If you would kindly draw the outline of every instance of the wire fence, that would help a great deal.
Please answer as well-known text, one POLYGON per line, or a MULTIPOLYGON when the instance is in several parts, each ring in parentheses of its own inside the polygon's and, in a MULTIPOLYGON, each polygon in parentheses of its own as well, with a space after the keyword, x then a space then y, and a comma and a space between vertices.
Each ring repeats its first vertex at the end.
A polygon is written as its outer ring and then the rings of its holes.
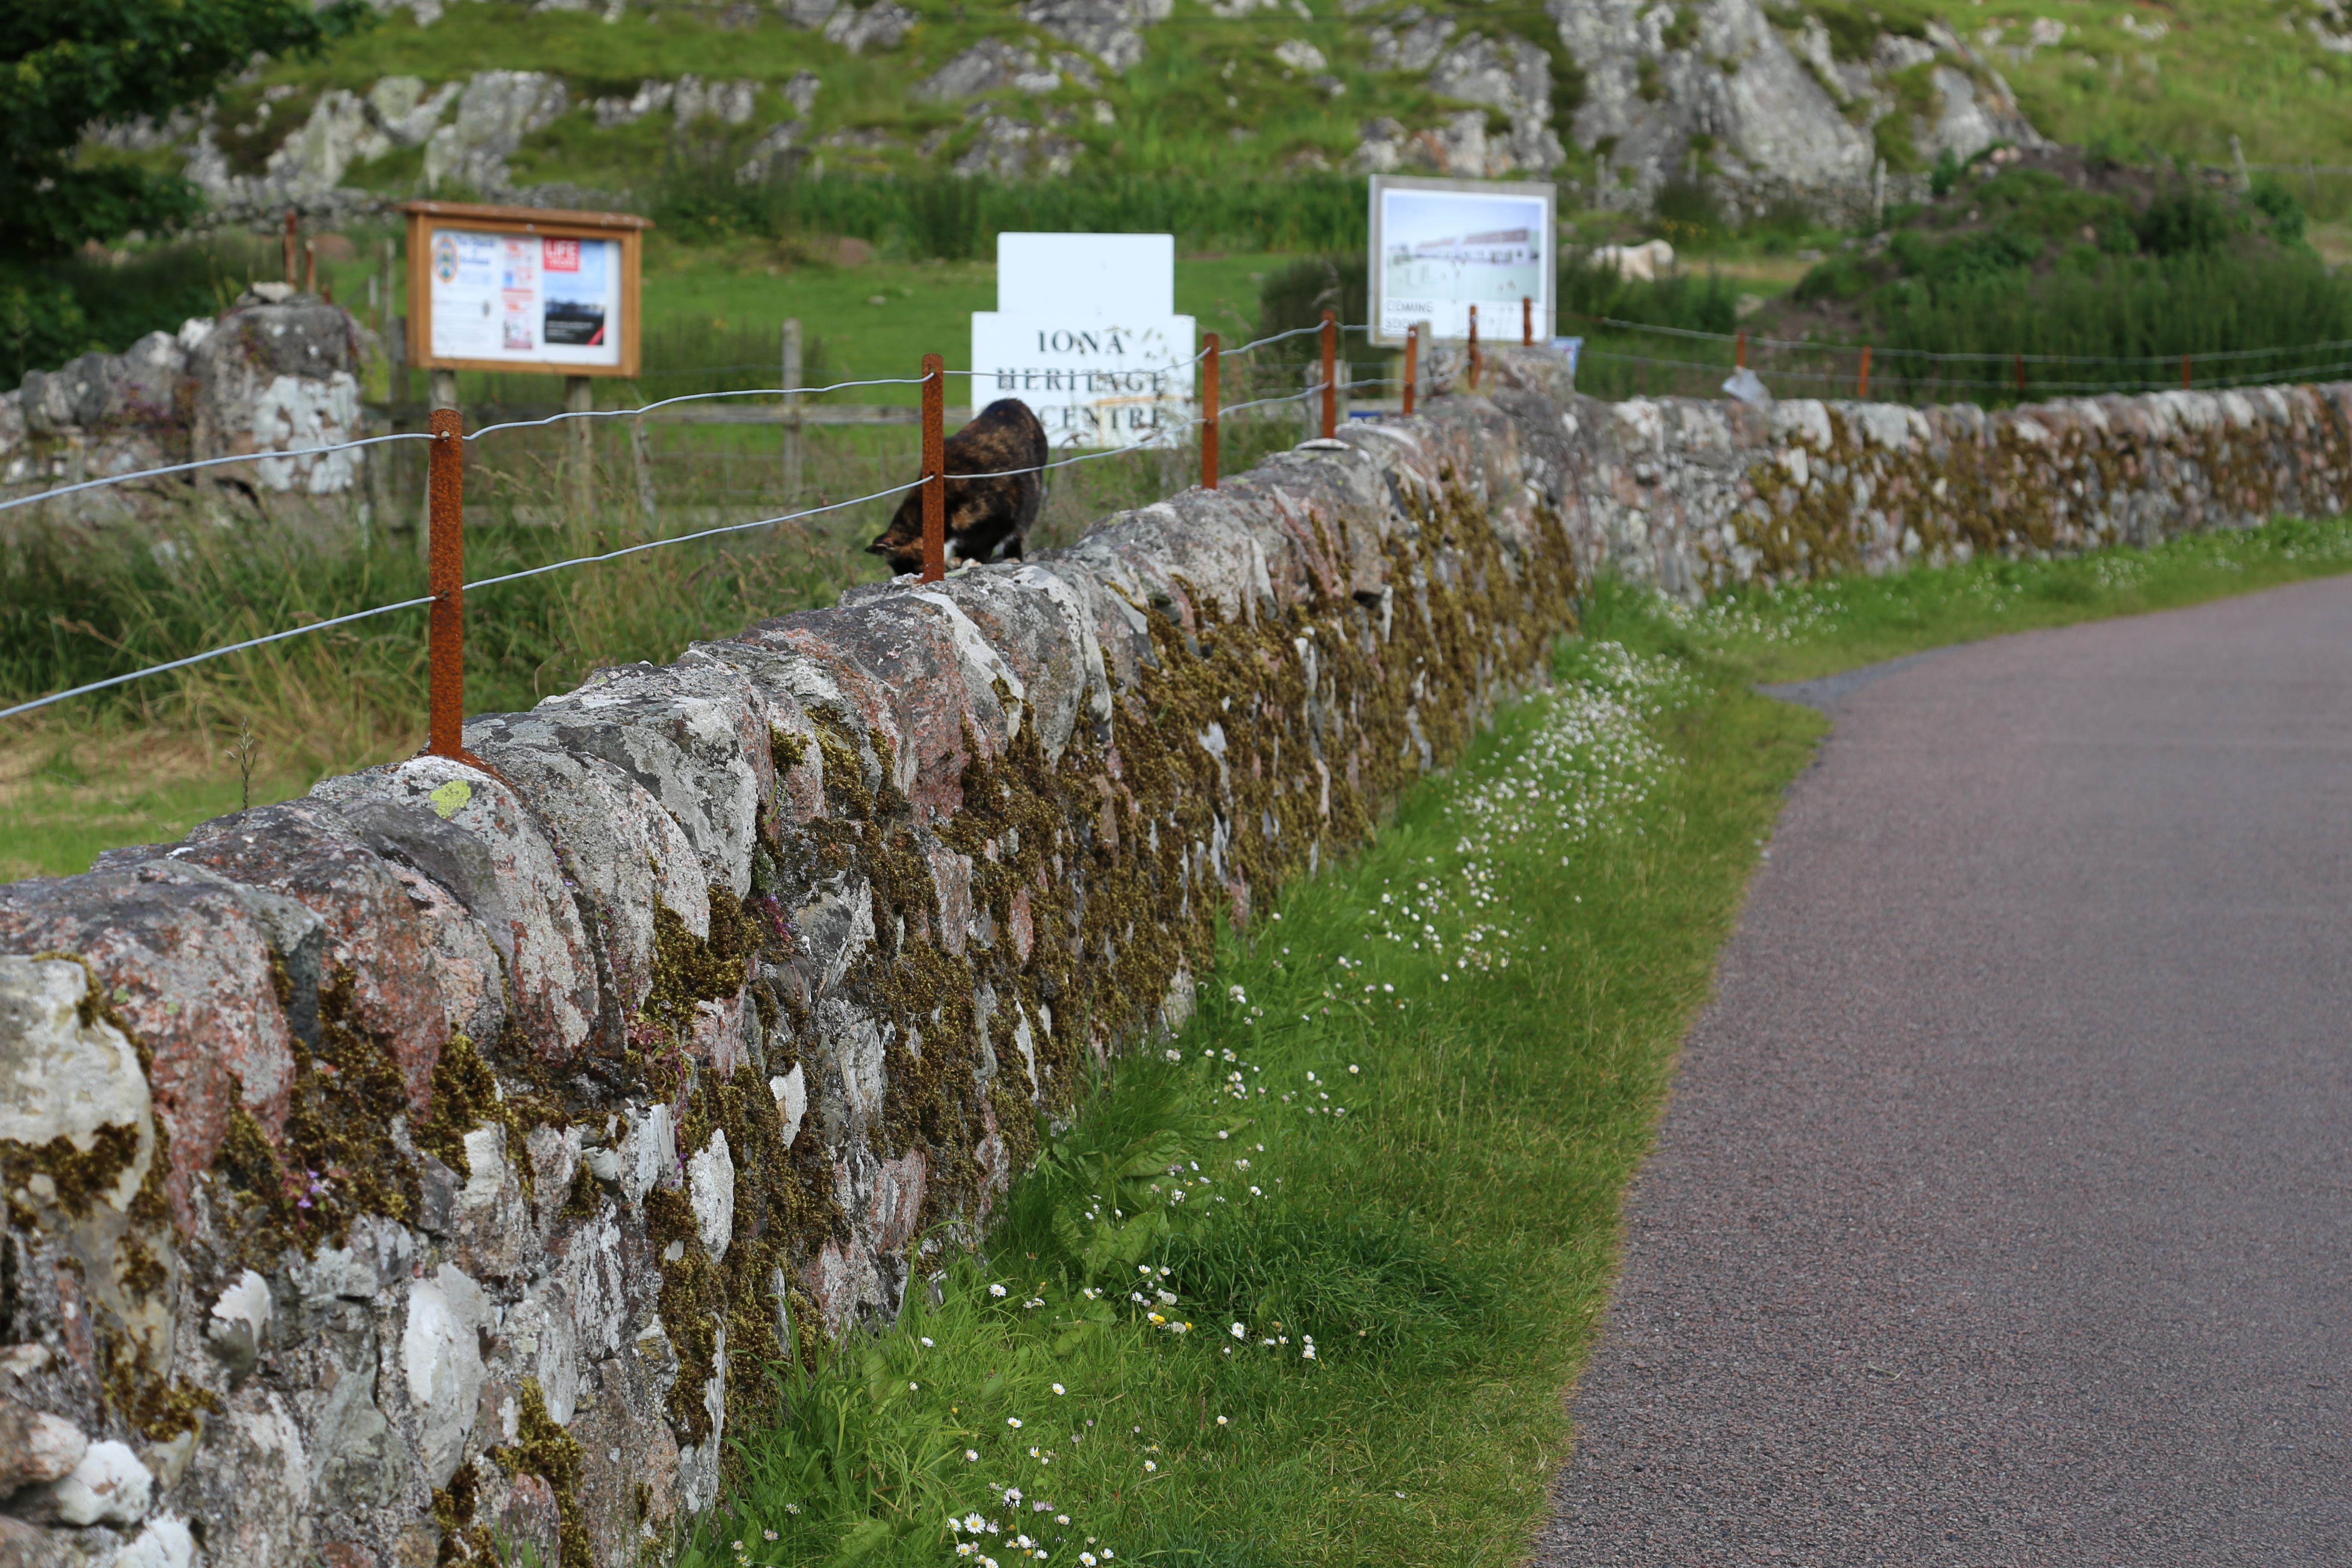
POLYGON ((1958 401, 2001 405, 2055 396, 2133 395, 2171 390, 2226 390, 2323 380, 2352 372, 2352 339, 2252 348, 2132 354, 2065 354, 2027 351, 1937 351, 1907 346, 1780 338, 1741 331, 1724 332, 1601 316, 1573 316, 1594 331, 1579 353, 1579 389, 1598 395, 1719 395, 1724 379, 1740 367, 1750 370, 1771 390, 1814 396, 1916 404, 1958 401), (1681 353, 1639 352, 1643 338, 1687 345, 1681 353))
MULTIPOLYGON (((1299 388, 1204 408, 1195 418, 1155 424, 1145 442, 1071 453, 1029 468, 965 474, 931 462, 924 477, 765 515, 646 538, 620 547, 576 554, 468 581, 439 575, 444 556, 462 563, 463 501, 445 505, 439 486, 428 483, 436 578, 433 591, 226 643, 51 692, 0 709, 2 721, 152 677, 418 607, 440 613, 462 603, 465 594, 556 573, 595 566, 672 546, 752 532, 842 512, 955 479, 1050 474, 1076 466, 1165 450, 1235 416, 1305 402, 1323 393, 1325 376, 1312 374, 1299 388)), ((562 426, 591 437, 599 426, 630 425, 641 441, 648 416, 675 406, 731 399, 811 397, 864 387, 923 387, 937 395, 929 375, 851 379, 809 385, 741 388, 679 395, 628 407, 567 411, 543 417, 499 421, 465 432, 453 413, 443 429, 388 433, 307 447, 185 461, 58 485, 0 500, 0 513, 92 491, 199 475, 236 465, 302 461, 362 450, 416 452, 454 438, 457 447, 489 453, 494 437, 520 440, 562 426)), ((1344 333, 1368 334, 1368 328, 1330 323, 1269 334, 1232 349, 1222 348, 1215 341, 1188 358, 1120 373, 1159 380, 1192 374, 1213 356, 1221 365, 1302 335, 1324 335, 1326 362, 1337 370, 1336 340, 1344 333)), ((462 667, 445 670, 436 637, 433 674, 437 716, 445 686, 462 685, 462 667)), ((1397 384, 1391 378, 1340 378, 1329 376, 1335 393, 1397 384)), ((940 381, 959 377, 979 386, 996 371, 940 369, 940 381)), ((924 432, 928 450, 937 451, 943 436, 934 411, 924 432)), ((436 750, 457 755, 462 749, 436 725, 436 750)), ((1215 484, 1214 447, 1208 448, 1202 479, 1215 484)), ((464 458, 436 453, 436 465, 447 460, 462 474, 464 458)), ((1255 392, 1254 378, 1244 377, 1241 387, 1255 392)), ((751 459, 749 452, 721 456, 751 459)))
MULTIPOLYGON (((982 477, 946 469, 942 451, 945 383, 963 380, 977 408, 993 370, 939 368, 935 373, 683 393, 626 407, 581 409, 487 424, 467 432, 453 414, 435 431, 397 431, 300 448, 198 459, 68 483, 0 500, 0 514, 104 489, 193 477, 237 464, 311 460, 366 449, 385 469, 429 453, 434 477, 412 488, 431 495, 432 590, 116 672, 0 708, 0 721, 233 655, 417 608, 460 618, 464 594, 624 560, 669 547, 782 528, 926 491, 927 575, 944 567, 940 510, 946 481, 982 477), (880 386, 923 389, 925 456, 916 479, 848 487, 857 494, 803 496, 793 456, 736 447, 697 454, 655 451, 648 432, 663 411, 752 399, 798 400, 880 386), (564 489, 565 468, 596 469, 598 431, 626 436, 648 537, 466 580, 463 571, 463 507, 445 504, 439 475, 473 469, 492 510, 541 504, 564 489), (701 466, 681 531, 658 526, 651 466, 658 458, 701 466), (782 501, 721 521, 743 495, 771 496, 782 478, 782 501), (766 483, 711 483, 714 465, 730 480, 755 466, 766 483), (573 445, 551 454, 534 442, 561 431, 573 445)), ((2352 372, 2352 341, 2180 356, 2073 356, 1929 352, 1726 333, 1599 317, 1580 318, 1607 336, 1583 344, 1576 366, 1580 387, 1595 394, 1718 395, 1727 372, 1745 367, 1784 392, 1910 400, 1971 392, 1982 402, 2059 394, 2152 391, 2173 385, 2257 385, 2352 372), (1648 336, 1692 345, 1682 355, 1626 353, 1618 343, 1648 336), (2085 377, 2085 368, 2126 372, 2123 376, 2085 377)), ((1201 483, 1216 485, 1222 424, 1250 415, 1236 430, 1286 428, 1281 409, 1297 404, 1306 427, 1333 433, 1342 395, 1398 391, 1398 411, 1411 413, 1418 383, 1417 340, 1400 357, 1363 324, 1344 324, 1327 321, 1265 335, 1228 350, 1214 338, 1191 357, 1119 373, 1169 396, 1168 381, 1199 376, 1198 389, 1191 418, 1158 421, 1142 442, 1058 455, 1033 467, 991 473, 1047 476, 1118 458, 1158 458, 1158 482, 1181 483, 1165 463, 1197 445, 1201 483), (1300 361, 1287 345, 1318 336, 1319 353, 1300 361)), ((444 637, 432 637, 436 752, 463 754, 455 726, 461 721, 461 665, 444 669, 444 637)), ((904 447, 885 440, 863 472, 907 467, 904 447)))

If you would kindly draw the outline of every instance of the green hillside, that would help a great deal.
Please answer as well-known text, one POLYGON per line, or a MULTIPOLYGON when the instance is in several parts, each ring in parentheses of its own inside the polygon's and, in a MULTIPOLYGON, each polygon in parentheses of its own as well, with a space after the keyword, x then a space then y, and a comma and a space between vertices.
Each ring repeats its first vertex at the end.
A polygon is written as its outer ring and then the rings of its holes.
MULTIPOLYGON (((0 384, 23 370, 219 308, 252 275, 272 275, 275 246, 239 238, 292 206, 331 237, 327 273, 348 303, 376 270, 390 204, 415 195, 627 207, 656 217, 650 277, 698 282, 648 297, 656 322, 691 296, 730 301, 704 319, 771 322, 802 309, 780 292, 821 296, 835 336, 872 337, 864 299, 921 284, 845 277, 805 289, 845 260, 840 237, 866 241, 881 265, 989 260, 1000 228, 1171 230, 1188 254, 1341 252, 1360 245, 1368 169, 1552 180, 1580 238, 1674 235, 1694 198, 1724 230, 1795 234, 1781 254, 1867 227, 1874 162, 1885 162, 1889 202, 1926 200, 1931 169, 2042 136, 2105 163, 2264 169, 2314 218, 2313 242, 2332 257, 2352 203, 2352 26, 2338 0, 2198 0, 2099 7, 2066 0, 1769 4, 1727 0, 1619 13, 1588 0, 1424 6, 1403 0, 825 0, 694 5, 625 0, 376 0, 375 24, 309 60, 266 60, 166 123, 95 127, 81 156, 187 174, 209 201, 215 237, 194 252, 132 241, 26 280, 0 277, 0 384)), ((1740 273, 1740 289, 1784 292, 1804 269, 1781 263, 1740 273)))
MULTIPOLYGON (((915 0, 915 23, 893 48, 856 51, 769 8, 631 4, 610 22, 592 11, 531 10, 509 0, 460 0, 426 26, 401 9, 315 63, 274 64, 222 96, 220 141, 233 170, 252 174, 300 126, 322 88, 364 92, 385 76, 415 76, 431 87, 488 68, 550 73, 564 79, 575 107, 526 136, 509 162, 517 182, 636 191, 697 157, 715 160, 779 119, 804 121, 803 144, 828 173, 911 169, 954 162, 980 136, 963 102, 919 100, 912 89, 940 65, 986 37, 1030 45, 1041 58, 1085 53, 1025 20, 1004 0, 915 0), (716 123, 685 147, 658 116, 599 130, 593 101, 630 97, 643 81, 688 78, 755 82, 761 96, 750 124, 730 135, 716 123), (823 84, 804 115, 795 115, 784 89, 804 71, 823 84)), ((2007 78, 2034 124, 2058 141, 2226 163, 2234 134, 2254 163, 2351 163, 2352 21, 2308 0, 2202 0, 2105 8, 2071 2, 1956 5, 1889 0, 1874 12, 1829 3, 1767 10, 1775 24, 1816 15, 1842 52, 1862 57, 1874 31, 1914 33, 1940 19, 2007 78)), ((1122 74, 1095 64, 1090 83, 1069 72, 1042 95, 1006 86, 985 98, 1020 100, 1087 169, 1108 174, 1259 174, 1344 165, 1360 144, 1363 121, 1386 116, 1415 128, 1461 107, 1406 71, 1376 68, 1371 29, 1420 6, 1309 0, 1262 6, 1177 0, 1172 16, 1141 28, 1142 59, 1122 74), (1276 49, 1303 41, 1324 58, 1316 70, 1286 64, 1276 49)), ((1456 18, 1530 41, 1553 55, 1556 121, 1574 105, 1579 69, 1540 7, 1468 4, 1447 8, 1456 18)), ((353 166, 350 184, 404 195, 422 181, 423 156, 411 147, 353 166)), ((1590 167, 1592 151, 1563 134, 1568 173, 1590 167)))

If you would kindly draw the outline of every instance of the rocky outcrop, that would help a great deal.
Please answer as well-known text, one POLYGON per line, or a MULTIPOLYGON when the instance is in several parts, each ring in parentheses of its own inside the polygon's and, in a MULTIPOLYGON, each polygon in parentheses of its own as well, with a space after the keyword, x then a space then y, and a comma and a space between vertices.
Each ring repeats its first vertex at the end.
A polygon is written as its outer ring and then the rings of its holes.
MULTIPOLYGON (((1279 37, 1263 46, 1275 67, 1342 101, 1341 56, 1426 91, 1428 103, 1407 121, 1367 108, 1347 165, 1360 172, 1427 172, 1466 178, 1559 178, 1566 196, 1585 205, 1644 210, 1675 179, 1705 182, 1736 221, 1792 196, 1832 218, 1856 219, 1885 199, 1915 196, 1940 157, 1968 158, 1997 143, 2043 144, 1986 53, 2003 30, 1992 26, 1972 45, 1935 22, 1901 32, 1858 30, 1846 11, 1831 16, 1741 0, 1670 5, 1644 0, 1548 0, 1544 11, 1433 14, 1417 4, 1354 5, 1357 30, 1336 53, 1329 36, 1279 37)), ((904 149, 908 140, 870 124, 814 132, 807 122, 819 79, 803 69, 780 89, 753 79, 646 79, 633 91, 585 94, 549 73, 486 69, 455 83, 386 77, 363 93, 329 86, 307 100, 285 83, 268 88, 231 141, 248 148, 280 135, 258 173, 235 171, 210 115, 100 129, 97 139, 131 151, 184 148, 190 174, 218 207, 241 219, 273 216, 287 205, 331 215, 383 204, 358 188, 377 159, 424 146, 425 183, 512 200, 543 199, 516 185, 510 164, 529 139, 576 111, 604 131, 668 113, 679 135, 716 135, 734 150, 741 179, 761 180, 824 145, 866 152, 904 149)), ((1013 177, 1061 174, 1075 165, 1083 139, 1055 132, 1070 105, 1012 103, 1052 97, 1072 82, 1091 91, 1141 61, 1150 26, 1170 16, 1170 0, 1024 0, 998 15, 1005 32, 921 61, 904 90, 919 104, 997 100, 972 117, 977 135, 932 134, 916 145, 960 172, 1013 177)), ((782 17, 853 53, 907 48, 918 16, 896 0, 784 0, 782 17)), ((1221 19, 1306 13, 1292 0, 1218 0, 1221 19)), ((1308 145, 1290 153, 1289 167, 1330 167, 1323 150, 1308 145)), ((1114 105, 1097 101, 1095 122, 1112 123, 1114 105)))
POLYGON ((10 495, 199 459, 254 454, 257 461, 213 470, 201 479, 182 476, 80 493, 43 510, 55 516, 103 521, 224 486, 324 498, 352 491, 361 479, 361 454, 346 451, 317 457, 269 457, 356 438, 362 432, 359 374, 369 334, 345 311, 277 285, 261 285, 218 320, 191 320, 175 334, 150 333, 120 355, 88 353, 52 372, 31 372, 19 390, 0 395, 0 494, 10 495))
POLYGON ((1061 86, 1061 75, 1040 59, 1037 49, 987 38, 955 55, 912 89, 918 100, 935 101, 959 100, 1005 89, 1032 94, 1050 93, 1061 86))
POLYGON ((501 193, 510 188, 506 163, 528 134, 551 122, 570 108, 570 95, 562 79, 541 72, 491 70, 474 75, 458 97, 455 122, 435 129, 425 146, 425 175, 428 190, 454 185, 479 193, 501 193))
POLYGON ((1639 0, 1548 0, 1560 41, 1584 72, 1584 95, 1573 116, 1573 139, 1601 157, 1595 179, 1583 192, 1593 205, 1645 207, 1662 185, 1675 178, 1701 177, 1718 190, 1735 216, 1752 214, 1781 197, 1794 196, 1843 217, 1866 212, 1875 195, 1877 168, 1888 146, 1897 150, 1893 177, 1898 195, 1921 182, 1918 173, 1947 151, 1964 159, 1999 142, 2042 145, 1999 73, 1948 30, 1931 24, 1920 38, 1879 33, 1864 58, 1842 58, 1823 21, 1797 8, 1768 14, 1753 0, 1715 0, 1675 7, 1639 0))
POLYGON ((1022 19, 1098 58, 1114 72, 1125 72, 1142 60, 1144 49, 1142 29, 1171 16, 1173 0, 1025 0, 1017 12, 1022 19))
MULTIPOLYGON (((892 1319, 910 1281, 978 1229, 1100 1058, 1183 1020, 1222 917, 1244 927, 1275 889, 1362 838, 1405 784, 1455 758, 1496 700, 1540 674, 1582 578, 1605 566, 1677 593, 1993 551, 2045 552, 2342 507, 2352 473, 2352 386, 2102 400, 2002 413, 1811 403, 1598 402, 1575 396, 1556 356, 1490 352, 1482 385, 1117 518, 1037 560, 853 589, 835 609, 791 616, 465 728, 474 763, 422 757, 320 783, 307 798, 206 822, 178 844, 110 850, 88 875, 0 886, 0 1544, 32 1561, 131 1564, 421 1563, 530 1543, 542 1561, 625 1565, 667 1554, 677 1524, 717 1498, 721 1445, 773 1410, 769 1368, 793 1334, 836 1336, 892 1319)), ((1439 394, 1465 368, 1452 350, 1432 355, 1439 394)))
POLYGON ((1552 63, 1541 49, 1519 37, 1462 30, 1455 17, 1427 16, 1410 5, 1391 23, 1370 29, 1370 63, 1373 68, 1424 76, 1431 91, 1442 98, 1483 106, 1479 110, 1451 112, 1438 125, 1412 129, 1391 118, 1366 121, 1354 164, 1370 174, 1419 169, 1455 177, 1486 178, 1541 176, 1559 166, 1566 155, 1554 128, 1552 63), (1490 131, 1488 110, 1505 121, 1509 129, 1499 133, 1490 131))
POLYGON ((890 0, 877 0, 861 9, 845 5, 831 11, 822 27, 824 37, 856 55, 869 48, 885 51, 895 47, 919 19, 915 12, 890 0))

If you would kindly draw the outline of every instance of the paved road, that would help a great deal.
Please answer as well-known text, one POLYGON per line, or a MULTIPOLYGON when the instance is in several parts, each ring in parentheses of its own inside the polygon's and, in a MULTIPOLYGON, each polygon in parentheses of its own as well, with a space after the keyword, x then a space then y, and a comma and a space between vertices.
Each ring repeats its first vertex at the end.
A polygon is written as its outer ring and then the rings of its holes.
POLYGON ((1605 1343, 1572 1400, 1579 1438, 1537 1564, 2352 1564, 2352 578, 2142 618, 2016 637, 1927 657, 1831 695, 1836 733, 1797 786, 1684 1063, 1658 1150, 1630 1195, 1625 1272, 1605 1343))

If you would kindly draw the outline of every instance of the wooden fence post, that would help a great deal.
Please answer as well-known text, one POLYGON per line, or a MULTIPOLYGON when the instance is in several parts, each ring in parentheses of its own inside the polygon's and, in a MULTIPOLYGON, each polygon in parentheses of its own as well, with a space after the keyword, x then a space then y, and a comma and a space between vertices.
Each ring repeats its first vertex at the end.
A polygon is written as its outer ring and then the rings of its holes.
POLYGON ((593 410, 593 381, 587 376, 566 376, 564 391, 565 412, 575 416, 567 421, 566 500, 572 517, 570 521, 584 524, 593 511, 593 421, 583 416, 593 410))
POLYGON ((1415 413, 1418 373, 1418 351, 1421 329, 1418 322, 1409 327, 1405 347, 1402 399, 1402 413, 1409 416, 1415 413))
POLYGON ((797 497, 802 487, 804 460, 804 437, 801 416, 802 396, 795 389, 801 384, 803 363, 801 321, 796 317, 783 321, 781 347, 782 385, 786 389, 782 455, 785 498, 788 505, 797 497))
POLYGON ((1522 346, 1533 347, 1535 341, 1531 297, 1522 296, 1522 346))
POLYGON ((631 441, 633 464, 638 502, 645 524, 650 529, 656 524, 657 513, 657 501, 653 467, 650 432, 644 418, 640 417, 632 422, 631 441))

